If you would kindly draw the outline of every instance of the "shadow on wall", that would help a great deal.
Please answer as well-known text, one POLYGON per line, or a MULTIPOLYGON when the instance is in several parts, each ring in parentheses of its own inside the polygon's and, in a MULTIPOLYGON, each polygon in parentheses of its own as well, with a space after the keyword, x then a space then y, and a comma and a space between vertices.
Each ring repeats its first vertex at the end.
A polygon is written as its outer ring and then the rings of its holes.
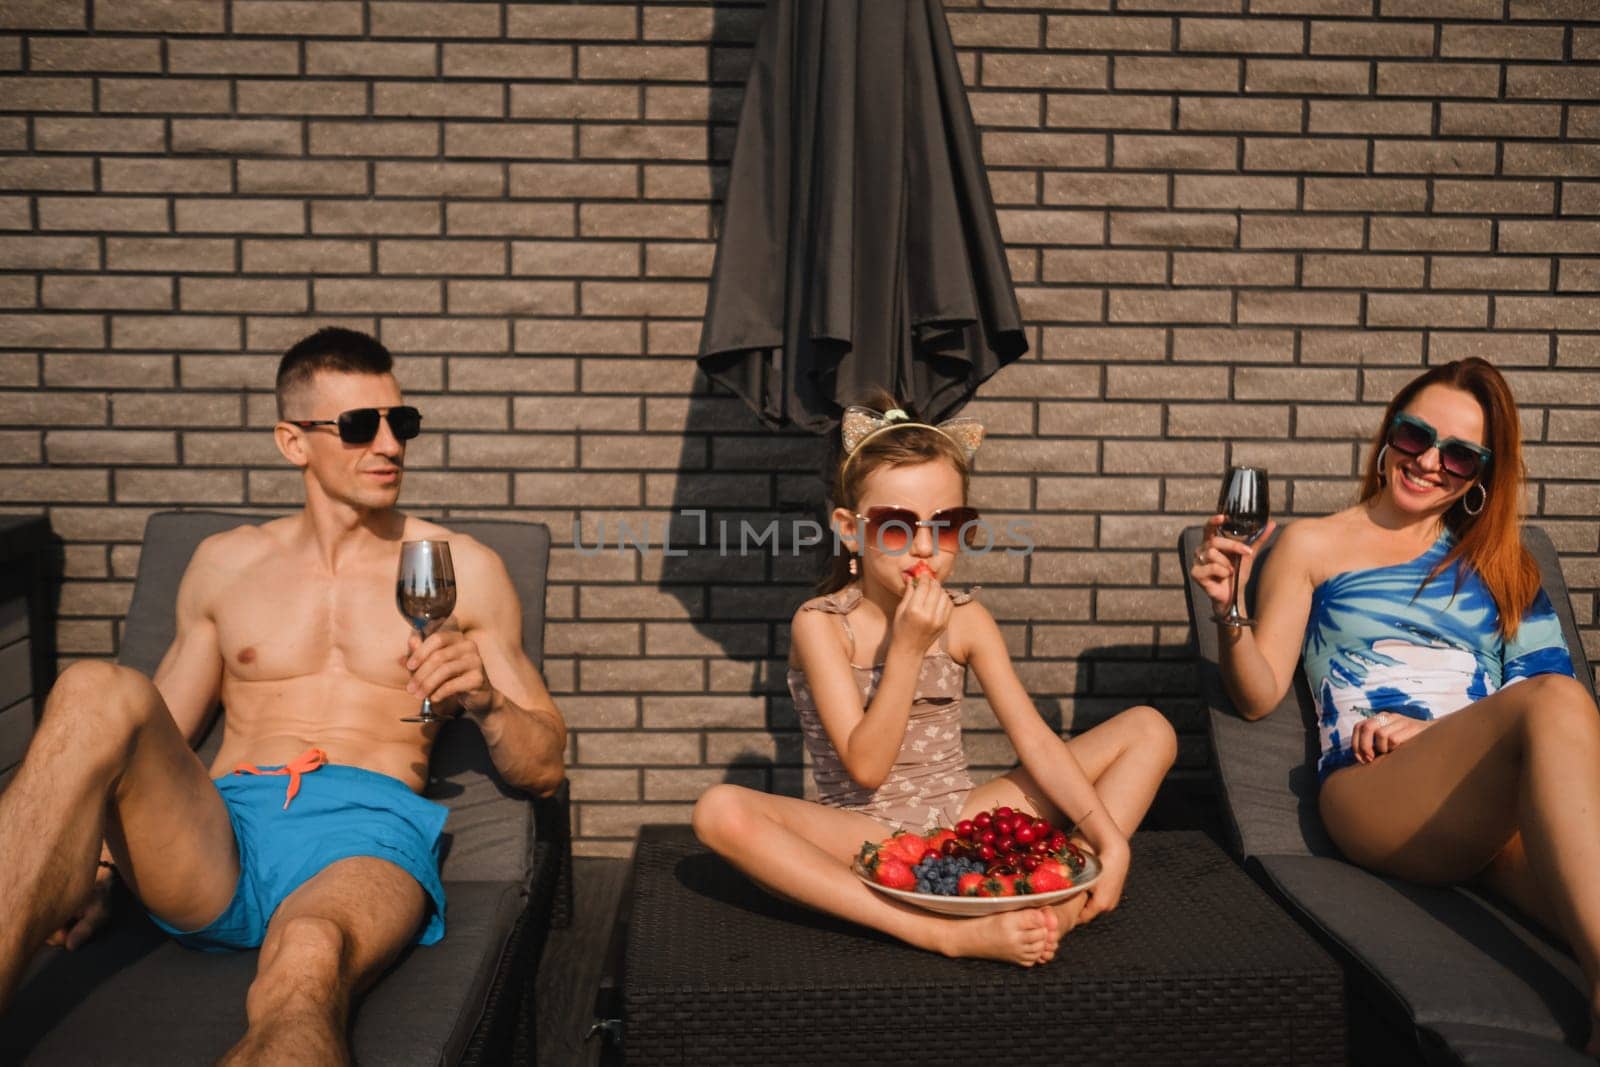
MULTIPOLYGON (((657 586, 680 601, 695 637, 659 653, 705 657, 706 679, 703 725, 707 732, 707 764, 727 768, 724 780, 786 795, 801 795, 804 787, 803 746, 785 680, 789 619, 819 576, 828 543, 805 545, 813 525, 825 531, 827 441, 809 433, 766 429, 740 399, 698 375, 682 423, 682 444, 669 507, 671 549, 657 548, 657 586)), ((712 83, 709 135, 713 173, 712 214, 720 226, 727 178, 750 53, 766 9, 762 2, 713 0, 712 83)), ((651 500, 652 511, 667 502, 651 500)))

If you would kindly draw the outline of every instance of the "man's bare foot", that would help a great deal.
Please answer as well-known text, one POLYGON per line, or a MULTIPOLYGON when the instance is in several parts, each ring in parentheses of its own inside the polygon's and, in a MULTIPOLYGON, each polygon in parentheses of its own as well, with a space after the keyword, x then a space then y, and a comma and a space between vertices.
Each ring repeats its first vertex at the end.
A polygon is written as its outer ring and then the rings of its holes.
POLYGON ((948 921, 944 933, 943 954, 954 957, 988 958, 1030 967, 1040 962, 1055 940, 1055 918, 1046 908, 1027 908, 973 919, 948 921))

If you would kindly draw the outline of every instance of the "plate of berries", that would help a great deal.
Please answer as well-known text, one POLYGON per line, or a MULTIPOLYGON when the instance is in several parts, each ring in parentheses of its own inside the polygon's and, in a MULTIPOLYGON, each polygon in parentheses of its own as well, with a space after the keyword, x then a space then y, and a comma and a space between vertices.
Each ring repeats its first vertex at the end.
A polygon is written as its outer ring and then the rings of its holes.
POLYGON ((960 821, 954 828, 938 828, 926 834, 899 833, 878 842, 864 842, 851 868, 860 880, 884 895, 941 914, 966 918, 1057 903, 1090 888, 1101 872, 1097 857, 1081 849, 1065 831, 1027 813, 1002 806, 960 821))

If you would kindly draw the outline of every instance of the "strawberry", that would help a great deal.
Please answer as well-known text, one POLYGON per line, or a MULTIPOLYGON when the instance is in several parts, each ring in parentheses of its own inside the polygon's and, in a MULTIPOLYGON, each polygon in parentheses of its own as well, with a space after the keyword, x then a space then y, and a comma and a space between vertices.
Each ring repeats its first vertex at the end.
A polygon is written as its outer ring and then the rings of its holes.
POLYGON ((961 876, 958 881, 958 896, 973 897, 981 895, 979 890, 986 880, 986 876, 976 872, 970 872, 961 876))
POLYGON ((895 889, 911 891, 916 888, 916 877, 908 863, 892 856, 886 856, 879 859, 872 877, 881 885, 895 889))
POLYGON ((885 851, 903 860, 910 865, 914 865, 921 861, 923 854, 929 849, 926 841, 919 835, 907 832, 896 834, 881 845, 885 851))
POLYGON ((992 874, 985 877, 983 881, 978 887, 976 895, 982 897, 1004 897, 1017 895, 1018 890, 1016 884, 1018 876, 1014 874, 992 874))
POLYGON ((915 565, 905 570, 904 573, 908 578, 914 581, 923 577, 932 576, 934 573, 933 569, 926 560, 919 560, 915 565))
POLYGON ((1028 876, 1029 891, 1033 893, 1047 893, 1069 888, 1073 885, 1071 869, 1061 862, 1053 860, 1046 860, 1028 876))
POLYGON ((999 896, 1016 896, 1020 891, 1018 884, 1019 880, 1022 876, 1014 874, 1001 874, 993 876, 994 880, 1000 884, 1001 890, 999 896))
POLYGON ((865 841, 857 854, 857 861, 860 865, 869 875, 875 873, 880 860, 889 856, 885 851, 884 844, 865 841))
POLYGON ((958 840, 956 833, 948 828, 939 828, 925 838, 926 848, 944 855, 944 846, 947 841, 958 840))

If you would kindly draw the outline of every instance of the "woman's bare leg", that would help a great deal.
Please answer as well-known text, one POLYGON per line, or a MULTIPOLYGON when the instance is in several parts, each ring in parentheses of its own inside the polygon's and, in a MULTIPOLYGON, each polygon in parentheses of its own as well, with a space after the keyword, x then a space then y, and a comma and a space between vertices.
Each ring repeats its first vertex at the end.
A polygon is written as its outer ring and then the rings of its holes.
POLYGON ((949 956, 992 958, 1028 966, 1047 961, 1057 940, 1054 915, 1047 908, 1030 908, 973 919, 950 918, 901 905, 863 885, 848 867, 863 842, 888 836, 888 828, 867 816, 806 801, 724 784, 712 787, 697 802, 692 819, 698 839, 775 893, 820 911, 879 930, 909 944, 949 956))
MULTIPOLYGON (((1060 758, 1076 758, 1118 828, 1130 836, 1142 821, 1160 785, 1176 757, 1176 734, 1165 716, 1152 707, 1140 706, 1126 710, 1083 733, 1061 743, 1060 758)), ((1027 770, 1018 768, 972 790, 963 806, 962 819, 1001 804, 1021 809, 1063 827, 1072 823, 1044 794, 1027 770)), ((1061 936, 1072 929, 1088 897, 1080 894, 1055 907, 1061 936)))
POLYGON ((1371 763, 1338 771, 1323 784, 1319 802, 1322 817, 1336 843, 1352 861, 1375 870, 1422 883, 1460 882, 1487 872, 1488 883, 1505 888, 1514 900, 1527 897, 1530 885, 1542 887, 1546 906, 1530 910, 1564 935, 1588 979, 1596 1025, 1590 1039, 1591 1051, 1600 1050, 1600 889, 1592 874, 1600 868, 1600 715, 1588 690, 1568 677, 1547 675, 1519 682, 1439 721, 1405 745, 1371 763), (1525 861, 1507 851, 1514 840, 1525 861))

